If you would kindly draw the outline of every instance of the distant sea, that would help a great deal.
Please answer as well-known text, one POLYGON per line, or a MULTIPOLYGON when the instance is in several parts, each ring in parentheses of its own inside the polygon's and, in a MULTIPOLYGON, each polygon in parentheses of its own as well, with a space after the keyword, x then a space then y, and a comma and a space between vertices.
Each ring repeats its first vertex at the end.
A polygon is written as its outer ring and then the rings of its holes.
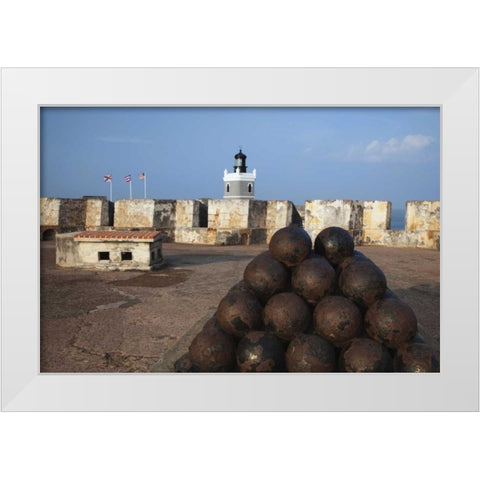
POLYGON ((393 209, 392 207, 391 216, 391 229, 394 230, 403 230, 405 227, 405 209, 393 209))

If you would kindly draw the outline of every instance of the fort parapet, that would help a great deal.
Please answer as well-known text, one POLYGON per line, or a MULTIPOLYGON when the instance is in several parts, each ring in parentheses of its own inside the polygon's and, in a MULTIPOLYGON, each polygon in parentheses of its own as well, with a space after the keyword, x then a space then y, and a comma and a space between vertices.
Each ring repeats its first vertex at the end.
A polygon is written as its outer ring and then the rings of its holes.
POLYGON ((217 199, 182 200, 147 199, 117 200, 114 204, 103 197, 84 197, 80 199, 40 198, 40 231, 42 239, 55 238, 53 234, 85 230, 151 230, 161 233, 163 242, 170 242, 213 245, 266 244, 278 229, 294 224, 303 226, 313 240, 320 231, 330 226, 338 226, 350 231, 357 245, 378 245, 440 249, 440 201, 410 201, 406 203, 405 230, 391 230, 391 201, 329 200, 307 200, 304 206, 296 206, 289 200, 217 199))
POLYGON ((103 196, 84 196, 80 199, 58 198, 40 198, 40 231, 41 239, 46 240, 55 238, 55 233, 64 233, 85 230, 93 230, 112 225, 114 206, 112 202, 107 201, 107 198, 103 196))

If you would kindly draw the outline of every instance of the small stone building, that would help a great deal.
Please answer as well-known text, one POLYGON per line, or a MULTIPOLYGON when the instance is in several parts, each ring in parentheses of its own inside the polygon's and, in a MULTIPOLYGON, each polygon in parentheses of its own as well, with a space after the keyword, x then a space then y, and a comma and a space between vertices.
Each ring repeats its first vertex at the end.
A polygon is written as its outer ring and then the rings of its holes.
POLYGON ((56 235, 56 264, 61 267, 90 268, 96 268, 106 270, 152 270, 158 268, 163 263, 161 233, 153 231, 84 231, 56 235))

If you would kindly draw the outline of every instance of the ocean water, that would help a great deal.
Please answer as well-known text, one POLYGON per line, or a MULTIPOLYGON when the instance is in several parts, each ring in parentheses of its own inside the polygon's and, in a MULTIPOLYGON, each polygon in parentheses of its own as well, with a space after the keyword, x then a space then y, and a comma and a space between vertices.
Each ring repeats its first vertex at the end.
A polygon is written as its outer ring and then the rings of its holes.
POLYGON ((405 209, 396 209, 392 208, 391 215, 391 229, 394 230, 403 230, 405 227, 405 209))

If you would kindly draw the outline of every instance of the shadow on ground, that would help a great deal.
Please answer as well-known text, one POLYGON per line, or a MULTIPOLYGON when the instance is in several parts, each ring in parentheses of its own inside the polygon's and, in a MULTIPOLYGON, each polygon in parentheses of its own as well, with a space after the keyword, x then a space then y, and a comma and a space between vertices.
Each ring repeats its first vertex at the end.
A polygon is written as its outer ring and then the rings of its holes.
POLYGON ((193 265, 201 265, 215 263, 220 263, 230 261, 239 261, 247 259, 251 259, 256 255, 234 255, 230 254, 226 255, 197 254, 193 255, 173 255, 169 254, 165 259, 165 267, 175 267, 193 265))
POLYGON ((184 282, 191 276, 193 272, 192 270, 177 269, 173 269, 166 269, 155 272, 149 272, 132 278, 110 282, 110 284, 117 286, 149 287, 159 288, 172 286, 184 282))

